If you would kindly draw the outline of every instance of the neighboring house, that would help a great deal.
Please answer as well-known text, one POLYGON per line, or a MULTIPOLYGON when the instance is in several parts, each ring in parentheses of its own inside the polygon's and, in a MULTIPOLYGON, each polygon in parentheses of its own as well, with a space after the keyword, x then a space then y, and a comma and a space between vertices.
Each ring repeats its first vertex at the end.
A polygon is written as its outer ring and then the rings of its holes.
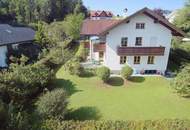
POLYGON ((103 11, 105 10, 101 11, 97 10, 99 11, 90 11, 90 19, 94 20, 105 19, 111 19, 113 17, 113 13, 109 11, 103 11))
POLYGON ((34 39, 35 35, 35 31, 30 28, 24 27, 13 27, 7 24, 0 24, 0 67, 6 67, 8 66, 7 61, 7 55, 9 52, 9 48, 17 49, 18 45, 20 44, 24 44, 31 43, 34 39))
POLYGON ((171 14, 166 15, 166 20, 167 18, 169 22, 173 23, 176 17, 179 10, 175 10, 170 13, 171 14))
POLYGON ((90 20, 88 19, 84 21, 81 31, 81 36, 88 37, 89 45, 89 59, 92 61, 101 61, 102 64, 110 68, 114 72, 120 72, 121 68, 126 64, 130 65, 134 70, 134 74, 164 74, 167 68, 168 60, 171 44, 172 36, 181 36, 181 37, 185 36, 184 32, 178 29, 164 18, 156 14, 151 10, 147 8, 144 8, 126 18, 121 20, 112 19, 106 20, 90 20))

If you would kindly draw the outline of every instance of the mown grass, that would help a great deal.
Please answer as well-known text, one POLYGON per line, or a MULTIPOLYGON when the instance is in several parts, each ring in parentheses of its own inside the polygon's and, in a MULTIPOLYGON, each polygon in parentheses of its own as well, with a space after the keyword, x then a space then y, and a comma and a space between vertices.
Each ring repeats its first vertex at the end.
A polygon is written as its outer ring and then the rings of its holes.
POLYGON ((85 77, 80 78, 76 76, 72 76, 65 72, 63 66, 57 73, 57 80, 56 84, 60 87, 65 88, 69 95, 69 112, 66 117, 67 119, 82 120, 146 120, 169 119, 190 119, 190 99, 180 98, 170 87, 170 81, 169 81, 162 77, 139 77, 133 78, 129 81, 125 82, 122 78, 114 77, 109 80, 108 84, 104 84, 96 77, 92 75, 85 77))

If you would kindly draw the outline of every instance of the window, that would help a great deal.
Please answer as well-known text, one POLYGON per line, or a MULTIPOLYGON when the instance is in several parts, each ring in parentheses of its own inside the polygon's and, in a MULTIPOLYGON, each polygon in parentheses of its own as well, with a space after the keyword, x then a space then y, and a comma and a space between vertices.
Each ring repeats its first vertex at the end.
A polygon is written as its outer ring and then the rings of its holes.
POLYGON ((121 47, 126 47, 128 43, 128 38, 127 37, 123 37, 121 40, 121 47))
POLYGON ((120 56, 120 64, 125 64, 127 60, 127 56, 120 56))
POLYGON ((141 46, 142 44, 142 37, 136 37, 136 41, 135 45, 137 46, 141 46))
POLYGON ((145 23, 136 23, 136 29, 145 29, 145 23))
POLYGON ((154 64, 154 61, 155 57, 153 56, 148 56, 148 60, 147 64, 154 64))
POLYGON ((140 61, 141 57, 139 56, 134 56, 134 64, 140 64, 140 61))

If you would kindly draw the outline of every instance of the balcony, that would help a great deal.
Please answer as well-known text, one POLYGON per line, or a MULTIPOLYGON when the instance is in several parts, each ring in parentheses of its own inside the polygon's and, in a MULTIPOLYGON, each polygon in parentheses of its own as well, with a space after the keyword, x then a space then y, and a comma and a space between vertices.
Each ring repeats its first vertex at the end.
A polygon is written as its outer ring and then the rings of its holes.
POLYGON ((94 52, 105 52, 106 48, 106 44, 104 43, 97 43, 99 44, 94 44, 93 49, 94 52))
POLYGON ((137 56, 135 55, 139 56, 137 55, 142 56, 150 56, 148 55, 155 56, 163 56, 165 51, 165 47, 118 47, 117 50, 117 54, 120 56, 137 56))

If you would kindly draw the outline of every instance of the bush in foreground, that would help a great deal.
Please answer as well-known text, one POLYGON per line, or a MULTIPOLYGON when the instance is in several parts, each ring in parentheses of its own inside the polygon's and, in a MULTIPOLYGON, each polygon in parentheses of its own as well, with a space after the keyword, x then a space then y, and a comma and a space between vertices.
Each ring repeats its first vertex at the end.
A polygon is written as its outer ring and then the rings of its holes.
POLYGON ((32 96, 37 94, 45 88, 51 80, 52 78, 52 74, 50 69, 45 67, 41 65, 36 65, 34 64, 25 66, 14 64, 13 66, 13 63, 8 71, 4 71, 0 73, 0 83, 1 87, 0 88, 4 86, 4 88, 0 89, 0 93, 6 93, 11 99, 12 100, 16 102, 24 102, 28 100, 32 100, 31 99, 32 96))
POLYGON ((182 69, 181 72, 179 72, 177 76, 173 81, 171 84, 172 86, 177 92, 178 93, 182 96, 187 97, 189 97, 190 95, 190 65, 188 65, 182 69))
POLYGON ((64 119, 64 116, 67 111, 66 108, 68 103, 66 93, 63 89, 56 89, 56 90, 49 92, 48 92, 40 97, 36 104, 37 106, 37 111, 40 115, 41 117, 45 118, 49 118, 64 119))
POLYGON ((133 69, 129 66, 127 65, 123 67, 121 71, 121 75, 124 77, 122 78, 129 79, 132 74, 133 74, 133 69))
POLYGON ((96 73, 99 78, 104 82, 107 82, 110 76, 110 69, 106 67, 99 67, 101 68, 97 68, 97 72, 96 73))
POLYGON ((86 130, 188 130, 190 127, 190 120, 166 120, 148 121, 91 121, 82 121, 84 122, 76 121, 66 121, 60 122, 57 120, 46 120, 42 125, 42 129, 45 130, 86 130))

